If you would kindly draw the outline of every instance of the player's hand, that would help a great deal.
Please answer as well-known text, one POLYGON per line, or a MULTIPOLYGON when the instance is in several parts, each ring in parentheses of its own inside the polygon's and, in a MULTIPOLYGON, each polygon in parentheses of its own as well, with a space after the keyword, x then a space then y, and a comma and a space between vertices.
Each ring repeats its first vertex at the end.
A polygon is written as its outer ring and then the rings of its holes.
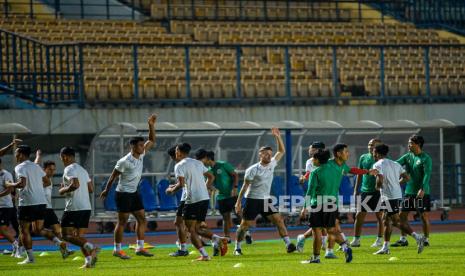
POLYGON ((105 190, 102 191, 99 197, 100 199, 105 200, 109 192, 109 191, 105 189, 105 190))
POLYGON ((20 143, 24 141, 20 139, 13 139, 11 144, 14 146, 18 145, 20 143))
POLYGON ((304 221, 306 219, 307 215, 307 208, 303 208, 300 213, 300 217, 299 215, 301 221, 304 221))
POLYGON ((240 215, 242 212, 242 207, 240 202, 236 202, 235 208, 236 214, 240 215))
POLYGON ((370 175, 375 176, 379 174, 378 170, 374 169, 370 169, 368 173, 370 175))
POLYGON ((157 114, 152 114, 148 119, 148 124, 150 125, 154 125, 156 122, 157 118, 157 114))
POLYGON ((423 198, 424 197, 424 193, 423 189, 420 189, 417 194, 417 198, 423 198))
POLYGON ((169 195, 173 195, 174 194, 173 187, 172 188, 170 184, 170 188, 169 186, 165 191, 166 194, 169 195))
POLYGON ((36 156, 40 157, 42 154, 42 152, 39 148, 36 152, 36 156))
POLYGON ((300 176, 299 181, 301 184, 305 183, 306 178, 305 175, 301 175, 303 176, 300 176))
POLYGON ((281 135, 280 130, 276 127, 272 127, 271 130, 271 134, 276 137, 282 136, 281 135))

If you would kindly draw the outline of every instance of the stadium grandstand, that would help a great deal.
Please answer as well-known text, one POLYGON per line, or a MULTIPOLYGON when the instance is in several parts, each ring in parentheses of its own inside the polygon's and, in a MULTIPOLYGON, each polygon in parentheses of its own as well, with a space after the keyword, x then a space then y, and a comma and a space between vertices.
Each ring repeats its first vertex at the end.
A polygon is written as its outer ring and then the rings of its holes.
MULTIPOLYGON (((427 163, 426 159, 405 160, 409 154, 417 158, 424 152, 433 160, 422 187, 413 198, 422 202, 427 194, 429 208, 408 210, 400 205, 399 219, 403 228, 409 217, 413 229, 402 228, 401 240, 390 242, 405 247, 404 235, 412 235, 410 248, 388 248, 382 243, 381 216, 376 212, 353 211, 337 217, 337 235, 325 226, 336 241, 342 233, 341 253, 329 255, 352 262, 352 251, 361 269, 337 267, 338 272, 351 274, 394 273, 418 274, 417 266, 427 268, 426 272, 455 274, 464 261, 454 255, 448 267, 444 254, 461 250, 454 242, 465 234, 465 193, 463 157, 465 153, 465 3, 461 0, 282 0, 278 1, 190 0, 1 0, 0 5, 0 235, 0 249, 6 252, 11 248, 6 231, 16 232, 2 211, 4 191, 21 189, 21 170, 15 168, 35 157, 51 181, 50 206, 62 221, 54 225, 66 229, 82 220, 69 216, 69 199, 75 177, 69 177, 70 167, 93 184, 84 200, 91 207, 86 239, 77 242, 63 231, 51 238, 65 259, 69 253, 62 243, 68 242, 71 250, 83 249, 85 263, 83 268, 102 268, 100 273, 113 273, 115 267, 133 274, 159 268, 161 273, 171 273, 173 268, 163 266, 171 251, 211 260, 193 236, 206 237, 202 229, 210 228, 213 247, 223 256, 223 233, 232 240, 223 270, 211 266, 200 269, 178 262, 178 273, 209 273, 232 274, 241 269, 246 274, 288 274, 287 266, 304 273, 309 269, 297 267, 299 257, 281 252, 272 225, 276 225, 288 253, 303 250, 302 234, 316 221, 300 219, 300 210, 309 207, 291 199, 310 195, 312 172, 332 161, 325 160, 308 171, 310 160, 324 158, 325 144, 336 162, 348 163, 350 171, 342 169, 339 193, 345 207, 356 204, 351 198, 369 177, 387 182, 374 163, 382 142, 388 145, 387 159, 397 160, 414 180, 402 186, 402 195, 408 199, 409 184, 417 180, 413 167, 427 163), (186 200, 176 185, 184 181, 181 165, 190 157, 200 159, 218 181, 230 176, 237 196, 246 198, 229 203, 233 220, 225 214, 220 188, 209 190, 208 217, 189 235, 192 249, 187 253, 179 228, 190 230, 184 204, 186 200), (278 210, 279 218, 262 211, 249 232, 250 196, 254 181, 268 181, 251 173, 251 168, 261 169, 270 145, 274 155, 268 195, 277 198, 274 207, 291 198, 290 210, 278 210), (127 246, 136 236, 134 268, 107 261, 115 257, 126 259, 127 246), (389 261, 373 256, 367 240, 377 237, 378 254, 393 254, 389 261), (134 188, 138 197, 121 199, 119 193, 132 193, 134 188), (138 261, 139 256, 150 257, 156 254, 154 263, 138 261), (274 269, 261 261, 267 259, 280 262, 274 269), (17 184, 8 181, 2 169, 12 173, 17 184), (140 237, 141 224, 147 225, 145 240, 140 237), (364 217, 363 246, 358 250, 364 217), (103 249, 96 266, 97 245, 103 249), (244 255, 249 258, 240 261, 242 237, 244 255), (143 216, 130 208, 140 205, 143 216), (52 161, 56 173, 46 172, 52 161), (381 264, 375 268, 362 265, 373 262, 381 264), (143 153, 137 153, 137 146, 143 141, 143 153), (364 167, 364 158, 371 158, 372 163, 364 167), (390 261, 397 261, 395 268, 389 268, 390 261), (350 248, 344 233, 352 240, 350 248)), ((32 238, 35 251, 51 252, 50 263, 20 271, 53 274, 72 273, 73 263, 58 264, 56 248, 40 231, 32 238)), ((16 260, 0 255, 0 270, 16 271, 16 260)), ((312 253, 309 263, 320 260, 308 241, 305 253, 312 253)), ((34 260, 27 251, 25 262, 45 263, 40 259, 34 260)), ((317 271, 322 273, 335 272, 327 267, 317 271)), ((333 260, 324 260, 322 251, 322 263, 334 265, 333 260)), ((25 219, 19 204, 19 222, 25 219)), ((309 235, 323 235, 312 230, 309 235)))

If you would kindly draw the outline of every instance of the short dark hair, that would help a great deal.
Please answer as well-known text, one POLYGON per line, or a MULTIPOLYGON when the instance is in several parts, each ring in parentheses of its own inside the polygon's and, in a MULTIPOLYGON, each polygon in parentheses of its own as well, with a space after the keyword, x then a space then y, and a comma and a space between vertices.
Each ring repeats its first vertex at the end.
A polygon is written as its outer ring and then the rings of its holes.
POLYGON ((414 134, 415 135, 410 136, 409 140, 410 140, 416 144, 420 146, 420 149, 421 147, 422 149, 425 142, 423 136, 418 135, 414 134))
POLYGON ((75 157, 75 150, 73 148, 69 147, 64 147, 60 150, 60 154, 63 155, 75 157))
POLYGON ((272 151, 272 147, 270 146, 263 146, 259 148, 259 152, 266 151, 264 150, 268 150, 272 151))
POLYGON ((44 169, 48 168, 50 166, 54 165, 54 166, 56 165, 54 161, 48 160, 44 162, 43 165, 44 169))
POLYGON ((206 157, 207 157, 207 151, 205 149, 201 148, 202 149, 198 149, 195 153, 195 158, 198 160, 200 160, 206 157))
POLYGON ((389 150, 389 146, 385 144, 380 144, 375 147, 375 152, 383 156, 386 156, 388 154, 389 150))
POLYGON ((207 151, 206 157, 212 161, 216 160, 215 159, 215 153, 212 151, 207 151))
POLYGON ((315 141, 309 146, 316 149, 325 149, 325 144, 323 142, 319 141, 315 141))
POLYGON ((32 151, 30 146, 26 145, 20 145, 17 147, 17 151, 21 154, 26 155, 24 156, 29 157, 31 155, 31 151, 32 151))
POLYGON ((130 139, 129 143, 131 146, 135 146, 136 145, 140 142, 141 142, 145 141, 143 137, 139 136, 135 137, 134 137, 130 139))
POLYGON ((187 143, 182 143, 177 145, 177 149, 183 153, 188 154, 189 154, 191 149, 191 145, 187 143))
POLYGON ((333 156, 336 157, 338 152, 340 152, 344 150, 344 149, 348 147, 347 144, 340 143, 336 144, 333 148, 333 156))
POLYGON ((316 153, 312 157, 318 160, 320 164, 326 164, 328 161, 330 157, 330 151, 326 149, 318 149, 316 153))
POLYGON ((175 155, 177 145, 175 145, 171 147, 167 150, 167 154, 173 159, 175 159, 176 155, 176 153, 175 155))

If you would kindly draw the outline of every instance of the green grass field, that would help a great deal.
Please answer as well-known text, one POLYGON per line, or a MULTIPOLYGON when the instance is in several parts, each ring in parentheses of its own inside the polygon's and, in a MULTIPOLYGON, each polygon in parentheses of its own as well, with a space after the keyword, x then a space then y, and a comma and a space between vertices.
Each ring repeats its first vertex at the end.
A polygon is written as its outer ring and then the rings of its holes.
MULTIPOLYGON (((153 258, 135 257, 127 261, 120 260, 111 256, 111 251, 105 250, 100 253, 97 267, 89 271, 82 271, 77 268, 82 265, 83 260, 73 261, 72 258, 81 254, 78 252, 67 260, 63 261, 57 252, 45 257, 39 257, 36 251, 36 263, 32 265, 22 266, 17 265, 18 260, 7 256, 0 256, 0 275, 80 275, 88 272, 94 275, 201 275, 303 275, 307 274, 336 275, 370 274, 375 275, 383 274, 388 275, 465 275, 465 250, 463 246, 465 239, 465 232, 434 234, 431 240, 432 246, 426 248, 422 254, 417 255, 414 239, 409 239, 411 245, 406 248, 391 248, 391 255, 383 256, 373 256, 374 249, 369 247, 374 237, 363 237, 361 248, 354 248, 354 260, 349 265, 345 263, 341 252, 336 253, 340 259, 332 260, 322 259, 322 264, 301 264, 300 262, 308 257, 311 251, 311 240, 307 240, 305 253, 286 254, 282 241, 257 241, 252 245, 243 245, 244 256, 239 257, 231 255, 233 244, 225 257, 215 257, 211 262, 191 262, 198 254, 177 258, 169 257, 168 253, 173 251, 174 247, 159 246, 151 251, 157 255, 153 258), (389 257, 397 257, 398 261, 389 261, 389 257), (242 263, 242 267, 234 268, 237 263, 242 263)), ((399 237, 394 235, 393 240, 399 237)), ((208 248, 209 254, 212 248, 208 248)))

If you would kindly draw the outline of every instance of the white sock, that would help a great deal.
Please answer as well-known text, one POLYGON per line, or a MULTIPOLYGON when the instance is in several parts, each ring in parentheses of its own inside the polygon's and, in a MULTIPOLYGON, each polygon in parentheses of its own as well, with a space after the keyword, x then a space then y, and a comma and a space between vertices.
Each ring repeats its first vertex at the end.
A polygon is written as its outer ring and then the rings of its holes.
POLYGON ((60 246, 60 245, 62 242, 59 238, 55 237, 53 238, 53 242, 54 242, 56 246, 60 246))
POLYGON ((212 237, 212 242, 214 246, 216 246, 221 238, 221 237, 215 234, 213 234, 212 237))
POLYGON ((344 241, 348 240, 347 239, 344 233, 342 232, 341 231, 341 235, 344 241))
POLYGON ((92 258, 91 256, 86 256, 85 259, 85 264, 87 265, 91 264, 92 258))
POLYGON ((28 249, 27 251, 26 249, 27 257, 28 259, 32 261, 34 260, 33 250, 32 249, 28 249))
POLYGON ((240 242, 236 240, 235 245, 235 250, 238 250, 239 249, 240 251, 241 247, 241 242, 240 242))
POLYGON ((418 239, 420 237, 419 234, 415 233, 417 232, 412 232, 412 236, 416 239, 418 239))
POLYGON ((356 241, 360 241, 360 237, 358 237, 354 236, 353 241, 358 242, 356 241))
POLYGON ((343 251, 347 250, 348 247, 346 242, 345 242, 341 244, 340 245, 343 251))
POLYGON ((251 234, 249 230, 248 229, 245 233, 246 236, 251 236, 251 234))
POLYGON ((389 246, 390 242, 389 241, 385 241, 383 245, 383 249, 389 249, 389 246))
POLYGON ((429 241, 429 237, 425 237, 425 240, 428 241, 429 241))
POLYGON ((94 245, 88 242, 86 242, 83 246, 83 248, 89 251, 93 250, 94 249, 94 245))
POLYGON ((17 240, 13 240, 15 241, 12 243, 14 246, 18 246, 19 244, 17 240))
POLYGON ((380 242, 382 239, 383 238, 378 236, 376 240, 376 242, 380 242))
POLYGON ((180 250, 183 251, 187 251, 187 247, 186 243, 181 243, 180 246, 180 250))
POLYGON ((405 241, 407 240, 406 236, 402 235, 400 236, 400 240, 404 242, 405 241))
POLYGON ((204 248, 205 247, 201 247, 199 250, 200 254, 204 257, 208 257, 208 254, 204 248))
POLYGON ((286 246, 290 246, 289 245, 291 242, 289 236, 285 236, 284 238, 283 236, 283 241, 285 242, 286 246))
POLYGON ((325 245, 327 241, 328 236, 326 235, 327 236, 322 236, 322 244, 325 245))
POLYGON ((114 251, 117 251, 118 252, 122 250, 122 244, 120 243, 114 243, 114 251))
POLYGON ((326 251, 327 255, 329 253, 334 253, 333 249, 327 248, 326 251))
POLYGON ((136 242, 137 246, 136 244, 136 250, 140 250, 144 249, 144 240, 137 240, 136 242))
POLYGON ((320 259, 320 255, 313 255, 313 259, 316 260, 316 259, 320 259))

